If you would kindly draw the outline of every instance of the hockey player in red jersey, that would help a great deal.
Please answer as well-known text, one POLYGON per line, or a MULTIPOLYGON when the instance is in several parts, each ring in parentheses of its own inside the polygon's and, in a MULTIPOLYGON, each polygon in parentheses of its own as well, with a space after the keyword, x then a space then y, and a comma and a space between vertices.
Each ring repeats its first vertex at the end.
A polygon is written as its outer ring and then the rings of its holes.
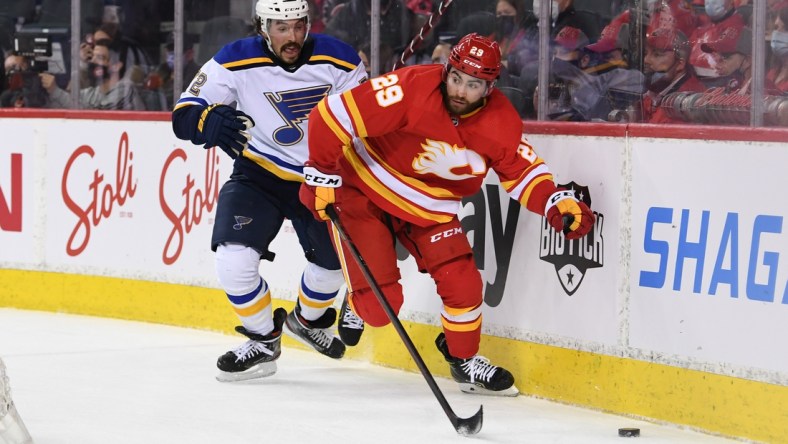
MULTIPOLYGON (((299 198, 321 219, 327 219, 325 207, 333 203, 348 235, 352 238, 395 313, 402 307, 403 296, 395 249, 395 237, 413 255, 420 270, 431 274, 443 303, 441 318, 443 329, 435 343, 449 363, 452 375, 465 392, 513 396, 518 393, 512 373, 478 355, 482 320, 482 281, 457 215, 463 198, 479 191, 489 168, 496 172, 504 189, 530 211, 545 215, 555 230, 564 231, 564 218, 572 220, 564 232, 569 239, 585 236, 594 224, 594 214, 568 190, 558 189, 548 168, 522 135, 522 122, 512 104, 494 86, 501 69, 498 43, 474 33, 463 37, 451 51, 447 65, 418 65, 391 72, 343 93, 322 99, 310 114, 309 156, 299 198)), ((377 328, 390 322, 358 267, 344 250, 338 252, 349 282, 351 308, 369 325, 377 328)))

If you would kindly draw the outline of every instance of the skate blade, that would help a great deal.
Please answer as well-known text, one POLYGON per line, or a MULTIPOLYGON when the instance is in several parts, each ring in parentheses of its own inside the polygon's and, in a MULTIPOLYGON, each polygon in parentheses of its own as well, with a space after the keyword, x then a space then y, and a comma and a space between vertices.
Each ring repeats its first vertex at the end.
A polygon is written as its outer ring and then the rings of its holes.
POLYGON ((459 383, 460 390, 465 393, 473 394, 477 395, 496 396, 502 396, 513 397, 518 396, 519 390, 513 385, 507 389, 496 391, 491 390, 469 383, 459 383))
MULTIPOLYGON (((344 355, 345 351, 344 348, 338 356, 333 356, 327 353, 327 350, 320 350, 316 348, 313 344, 299 336, 296 332, 292 330, 285 321, 283 332, 288 336, 311 349, 314 350, 323 355, 333 359, 341 359, 344 355)), ((344 346, 344 343, 341 344, 344 346)))
POLYGON ((277 370, 277 366, 275 361, 261 363, 242 372, 228 372, 220 371, 216 376, 217 381, 222 382, 237 382, 266 377, 275 374, 277 370))

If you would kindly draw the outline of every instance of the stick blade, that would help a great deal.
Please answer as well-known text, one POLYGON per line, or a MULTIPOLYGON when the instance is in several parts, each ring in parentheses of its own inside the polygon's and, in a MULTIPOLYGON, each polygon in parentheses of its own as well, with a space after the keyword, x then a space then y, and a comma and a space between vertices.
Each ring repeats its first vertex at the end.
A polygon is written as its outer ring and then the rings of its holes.
POLYGON ((479 410, 471 418, 461 418, 457 417, 455 424, 455 429, 458 434, 465 436, 475 435, 481 430, 483 422, 483 406, 480 406, 479 410))

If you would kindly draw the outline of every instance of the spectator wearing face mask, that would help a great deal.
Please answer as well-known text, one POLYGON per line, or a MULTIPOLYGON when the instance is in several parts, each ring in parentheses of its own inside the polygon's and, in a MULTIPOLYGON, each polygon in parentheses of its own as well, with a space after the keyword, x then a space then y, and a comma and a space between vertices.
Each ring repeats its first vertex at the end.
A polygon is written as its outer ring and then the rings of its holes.
POLYGON ((716 73, 719 80, 717 88, 723 88, 725 93, 749 94, 752 74, 752 62, 751 58, 752 40, 752 34, 750 29, 746 27, 740 28, 730 28, 721 34, 718 39, 701 44, 701 50, 706 53, 714 54, 718 61, 715 67, 716 73))
POLYGON ((739 32, 745 25, 744 18, 736 12, 734 0, 704 0, 704 10, 708 22, 695 30, 689 38, 692 44, 689 61, 699 78, 707 88, 726 85, 727 79, 720 78, 716 67, 721 61, 718 52, 706 52, 701 49, 703 44, 719 40, 724 36, 739 32))
POLYGON ((46 107, 49 101, 48 96, 42 84, 38 74, 31 69, 30 61, 25 57, 12 53, 4 60, 4 71, 5 79, 0 96, 0 106, 18 108, 22 107, 39 108, 46 107))
POLYGON ((663 98, 674 92, 700 92, 705 89, 695 76, 688 62, 690 47, 686 35, 678 29, 660 28, 649 33, 646 39, 646 51, 644 62, 648 82, 643 104, 643 121, 647 123, 682 123, 685 121, 672 118, 661 105, 663 98))
MULTIPOLYGON (((525 21, 525 0, 500 0, 496 3, 495 20, 495 31, 494 38, 498 43, 501 50, 502 60, 502 64, 505 68, 509 66, 509 59, 511 55, 515 54, 515 49, 526 36, 525 21)), ((531 34, 536 35, 533 31, 531 34)))
POLYGON ((772 55, 772 65, 766 76, 767 85, 778 91, 784 95, 788 94, 788 6, 778 9, 774 22, 774 29, 771 34, 770 39, 770 44, 772 55))
MULTIPOLYGON (((113 110, 145 110, 144 104, 136 87, 129 79, 124 77, 125 69, 119 53, 110 49, 108 40, 100 40, 96 42, 88 69, 91 80, 91 86, 80 88, 79 99, 79 108, 84 109, 113 110)), ((47 89, 54 108, 72 108, 71 95, 52 82, 47 89)))

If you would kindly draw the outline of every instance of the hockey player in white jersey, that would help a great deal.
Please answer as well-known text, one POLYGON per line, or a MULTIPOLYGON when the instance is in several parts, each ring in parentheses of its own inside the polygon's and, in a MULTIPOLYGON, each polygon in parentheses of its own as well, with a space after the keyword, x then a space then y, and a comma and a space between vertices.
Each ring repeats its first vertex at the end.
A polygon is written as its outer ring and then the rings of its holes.
MULTIPOLYGON (((338 359, 344 355, 345 345, 329 331, 336 319, 336 310, 331 307, 344 280, 340 263, 333 248, 327 226, 313 218, 309 210, 300 203, 298 195, 304 163, 308 157, 307 127, 309 111, 326 95, 343 92, 367 80, 365 69, 354 48, 332 37, 309 33, 308 0, 259 0, 256 5, 256 35, 229 43, 204 65, 181 96, 173 111, 173 130, 177 137, 208 148, 218 146, 235 160, 233 173, 220 191, 211 243, 219 281, 242 324, 235 329, 250 339, 239 347, 220 356, 217 363, 220 381, 239 381, 275 374, 282 330, 327 356, 338 359), (282 307, 272 311, 271 292, 260 271, 260 259, 273 260, 275 255, 268 248, 286 218, 291 220, 308 263, 303 272, 295 308, 289 315, 282 307)), ((358 334, 364 324, 354 323, 358 334)))

